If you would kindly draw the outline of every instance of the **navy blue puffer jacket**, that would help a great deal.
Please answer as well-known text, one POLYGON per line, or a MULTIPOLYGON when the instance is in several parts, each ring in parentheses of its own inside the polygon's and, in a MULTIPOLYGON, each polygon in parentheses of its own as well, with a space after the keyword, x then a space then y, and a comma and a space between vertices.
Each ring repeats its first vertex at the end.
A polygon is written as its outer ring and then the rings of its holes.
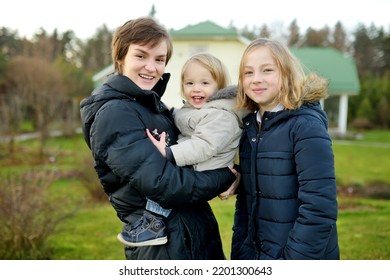
POLYGON ((334 159, 331 140, 327 132, 327 118, 319 103, 313 104, 307 104, 296 110, 284 110, 277 112, 265 112, 262 119, 261 131, 259 131, 255 113, 251 114, 244 119, 244 132, 240 144, 240 162, 242 179, 237 198, 233 231, 232 250, 231 259, 339 259, 339 251, 336 224, 338 209, 336 195, 336 188, 334 168, 334 159))

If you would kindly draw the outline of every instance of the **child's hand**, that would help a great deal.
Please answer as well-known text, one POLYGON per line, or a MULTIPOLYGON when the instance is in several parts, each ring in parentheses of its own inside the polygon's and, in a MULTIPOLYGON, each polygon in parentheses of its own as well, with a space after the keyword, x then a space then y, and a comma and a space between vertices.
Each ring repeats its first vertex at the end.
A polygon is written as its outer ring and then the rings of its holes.
POLYGON ((240 182, 241 174, 234 169, 233 167, 229 166, 229 167, 234 174, 235 174, 236 178, 236 179, 229 188, 229 189, 222 193, 217 196, 222 200, 227 200, 230 196, 234 195, 238 187, 240 182))
POLYGON ((146 129, 146 133, 148 137, 157 148, 163 156, 164 157, 166 157, 166 153, 165 148, 167 146, 166 143, 166 133, 164 132, 163 131, 160 135, 157 131, 157 129, 156 129, 151 132, 150 133, 149 129, 146 129))

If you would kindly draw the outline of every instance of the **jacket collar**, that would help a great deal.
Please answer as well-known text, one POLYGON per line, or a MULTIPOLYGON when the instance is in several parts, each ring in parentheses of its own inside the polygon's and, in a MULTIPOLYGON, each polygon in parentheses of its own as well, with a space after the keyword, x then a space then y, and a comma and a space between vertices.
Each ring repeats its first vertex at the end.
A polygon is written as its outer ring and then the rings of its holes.
POLYGON ((167 86, 167 84, 170 78, 170 73, 164 73, 162 77, 158 82, 153 88, 152 90, 144 90, 140 88, 131 80, 127 77, 117 73, 114 73, 108 77, 106 84, 110 87, 119 92, 137 101, 145 106, 154 108, 157 112, 161 112, 167 110, 166 106, 161 102, 161 98, 163 95, 167 86))

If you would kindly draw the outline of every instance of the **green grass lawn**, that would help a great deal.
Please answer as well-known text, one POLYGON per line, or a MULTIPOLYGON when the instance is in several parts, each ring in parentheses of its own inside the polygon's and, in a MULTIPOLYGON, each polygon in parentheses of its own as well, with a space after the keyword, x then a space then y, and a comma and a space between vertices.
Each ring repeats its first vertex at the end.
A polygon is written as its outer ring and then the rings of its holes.
MULTIPOLYGON (((367 199, 363 199, 340 197, 339 200, 340 208, 338 223, 339 240, 341 259, 348 260, 390 260, 390 201, 386 200, 367 199)), ((225 253, 229 257, 231 250, 231 242, 234 207, 234 199, 232 197, 227 201, 221 201, 218 199, 211 200, 211 204, 218 219, 225 253)))
MULTIPOLYGON (((53 259, 62 260, 124 260, 123 246, 116 239, 116 235, 121 229, 121 224, 109 203, 91 203, 88 199, 88 193, 77 178, 71 177, 56 181, 52 187, 55 194, 71 199, 78 207, 77 212, 70 218, 62 222, 55 233, 48 239, 48 243, 53 249, 53 259)), ((383 259, 390 260, 390 200, 386 200, 369 198, 340 196, 339 201, 340 208, 338 224, 341 258, 352 260, 374 260, 383 259)), ((390 185, 390 147, 363 145, 366 141, 370 143, 383 142, 390 143, 390 132, 372 131, 362 139, 357 141, 362 145, 356 146, 335 141, 333 145, 335 153, 336 176, 339 184, 345 184, 358 185, 363 187, 367 184, 380 181, 390 185)), ((34 168, 43 168, 74 171, 80 171, 80 167, 91 154, 80 135, 72 139, 60 138, 51 139, 48 143, 48 151, 55 160, 40 167, 34 166, 34 168)), ((229 259, 231 241, 235 198, 231 197, 226 201, 222 201, 217 198, 210 202, 219 223, 225 254, 229 259)), ((34 161, 34 157, 31 153, 31 147, 35 147, 34 141, 18 143, 18 150, 24 153, 18 156, 17 162, 10 162, 9 157, 0 157, 0 167, 2 172, 6 170, 18 171, 28 169, 34 161)))
POLYGON ((55 248, 53 258, 57 260, 124 260, 124 250, 122 244, 117 241, 116 236, 121 230, 121 223, 116 217, 115 212, 109 204, 103 205, 90 206, 79 210, 73 218, 67 220, 62 224, 57 233, 50 237, 48 241, 51 247, 55 248))
POLYGON ((339 185, 355 184, 360 185, 381 182, 385 182, 390 183, 390 131, 378 131, 374 130, 366 133, 365 132, 362 138, 354 141, 342 141, 334 140, 333 146, 335 157, 335 166, 337 181, 339 185))
MULTIPOLYGON (((123 246, 116 239, 116 235, 121 229, 121 225, 110 205, 104 205, 90 206, 82 209, 72 218, 64 222, 61 226, 58 233, 52 236, 49 240, 50 245, 55 249, 53 258, 60 260, 119 260, 124 259, 123 246)), ((339 198, 342 208, 339 215, 338 225, 341 259, 348 260, 390 260, 390 202, 385 200, 348 198, 339 198)), ((226 256, 230 258, 234 205, 234 196, 226 201, 215 199, 211 201, 212 208, 218 220, 224 249, 226 256)))
POLYGON ((340 212, 338 221, 339 241, 342 259, 353 260, 390 260, 390 200, 365 199, 347 198, 340 198, 342 208, 340 212))

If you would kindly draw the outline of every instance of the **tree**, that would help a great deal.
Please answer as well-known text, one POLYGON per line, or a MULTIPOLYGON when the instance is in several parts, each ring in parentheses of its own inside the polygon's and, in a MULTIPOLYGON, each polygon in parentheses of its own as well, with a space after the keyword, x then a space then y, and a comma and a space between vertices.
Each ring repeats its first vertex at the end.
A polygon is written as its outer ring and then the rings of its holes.
POLYGON ((4 55, 0 52, 0 94, 4 91, 3 89, 4 79, 4 75, 7 65, 7 60, 6 60, 4 55))
POLYGON ((346 32, 345 32, 343 27, 340 21, 338 21, 335 26, 333 33, 332 47, 337 50, 343 53, 346 52, 347 48, 346 32))
POLYGON ((156 13, 155 5, 153 4, 149 13, 149 17, 150 16, 154 18, 156 13))
POLYGON ((16 31, 12 31, 4 27, 0 29, 0 51, 2 55, 5 59, 8 59, 13 56, 21 53, 21 42, 18 40, 16 31))
POLYGON ((81 67, 86 71, 91 73, 99 71, 112 63, 111 58, 111 51, 112 31, 108 29, 104 23, 97 31, 95 36, 87 41, 81 48, 80 56, 81 58, 81 67))
POLYGON ((289 27, 289 31, 290 31, 288 39, 288 46, 291 47, 296 47, 300 40, 299 28, 296 19, 294 19, 291 23, 289 27))
POLYGON ((63 135, 73 135, 76 131, 80 124, 79 105, 81 99, 87 96, 92 92, 93 88, 93 83, 91 77, 82 69, 77 67, 73 64, 69 63, 63 58, 59 58, 55 63, 56 67, 61 71, 65 87, 66 97, 62 106, 62 115, 63 135))
POLYGON ((330 31, 328 27, 326 25, 325 27, 319 30, 317 30, 310 28, 307 29, 305 37, 305 41, 302 46, 311 47, 328 47, 330 44, 329 39, 329 35, 330 31))
POLYGON ((390 34, 388 33, 383 36, 382 46, 383 54, 384 52, 383 61, 384 65, 383 66, 385 74, 387 73, 385 72, 390 72, 390 34))
POLYGON ((247 25, 240 31, 240 34, 244 37, 248 38, 248 39, 252 40, 258 37, 258 35, 254 30, 250 31, 247 25))
POLYGON ((355 32, 355 40, 353 44, 354 50, 354 57, 356 61, 359 74, 361 76, 366 73, 370 73, 370 72, 374 71, 373 59, 375 56, 375 49, 374 42, 371 40, 369 32, 364 25, 360 25, 355 32))
POLYGON ((390 71, 390 35, 386 33, 383 29, 383 27, 382 27, 377 30, 376 35, 374 39, 374 43, 377 49, 377 58, 375 62, 377 70, 381 75, 385 74, 385 72, 390 71))
POLYGON ((25 107, 20 96, 13 94, 3 94, 3 98, 0 101, 0 120, 1 118, 0 127, 0 135, 2 135, 9 138, 8 145, 8 152, 12 155, 15 151, 15 139, 20 129, 21 124, 25 115, 25 107))
POLYGON ((390 108, 389 101, 385 96, 382 96, 379 102, 378 107, 377 113, 378 117, 378 123, 379 123, 381 127, 386 129, 389 127, 390 123, 390 117, 389 112, 388 114, 390 108))
POLYGON ((45 60, 35 57, 27 57, 19 56, 12 59, 6 73, 7 94, 20 96, 24 103, 31 112, 31 119, 35 127, 40 133, 40 147, 39 154, 42 158, 45 140, 49 137, 49 130, 50 126, 58 117, 59 112, 61 112, 61 105, 64 101, 65 89, 61 72, 52 64, 45 60))
POLYGON ((74 35, 73 31, 67 31, 63 34, 59 34, 57 30, 55 29, 52 34, 48 34, 42 27, 40 31, 33 35, 33 39, 30 44, 26 43, 23 44, 23 55, 25 55, 42 58, 50 62, 55 61, 59 56, 64 56, 68 45, 74 40, 74 35))
POLYGON ((267 25, 263 24, 260 30, 260 37, 263 38, 270 38, 271 35, 269 30, 268 29, 267 25))

